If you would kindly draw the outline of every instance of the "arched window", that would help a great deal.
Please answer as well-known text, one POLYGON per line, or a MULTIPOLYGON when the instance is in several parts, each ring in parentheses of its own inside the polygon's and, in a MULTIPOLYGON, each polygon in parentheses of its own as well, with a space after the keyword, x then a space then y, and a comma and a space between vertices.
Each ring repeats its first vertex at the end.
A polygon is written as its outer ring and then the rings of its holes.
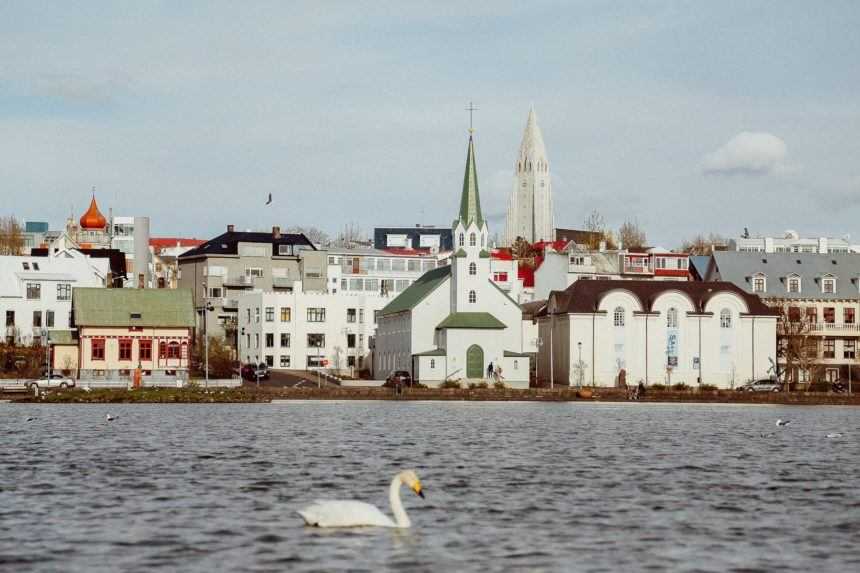
POLYGON ((460 233, 458 238, 459 246, 464 246, 464 234, 462 233, 460 233))
POLYGON ((667 328, 678 328, 678 314, 676 308, 670 308, 667 312, 667 328))
POLYGON ((732 328, 732 317, 730 309, 722 309, 720 313, 720 324, 721 328, 732 328))
POLYGON ((469 293, 468 297, 469 303, 476 303, 476 292, 472 289, 469 293))
POLYGON ((614 311, 614 326, 619 327, 623 327, 625 324, 625 312, 624 308, 620 307, 616 307, 614 311))
POLYGON ((469 238, 469 242, 470 246, 476 246, 476 237, 475 233, 471 233, 469 238))
POLYGON ((476 275, 476 263, 473 262, 469 264, 469 275, 476 275))
POLYGON ((431 369, 435 369, 435 359, 430 358, 430 367, 431 369))

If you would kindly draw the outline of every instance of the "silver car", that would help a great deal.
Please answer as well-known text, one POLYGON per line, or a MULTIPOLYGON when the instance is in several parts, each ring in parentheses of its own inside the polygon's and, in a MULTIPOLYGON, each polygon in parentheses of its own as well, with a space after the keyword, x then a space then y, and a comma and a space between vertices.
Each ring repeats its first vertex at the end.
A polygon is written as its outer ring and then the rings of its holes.
POLYGON ((761 380, 751 381, 737 388, 739 391, 760 392, 777 392, 781 391, 781 385, 778 381, 771 379, 759 379, 761 380))
POLYGON ((27 386, 30 390, 34 387, 43 388, 70 388, 75 386, 75 380, 60 374, 52 374, 49 376, 45 376, 39 379, 28 382, 27 386))

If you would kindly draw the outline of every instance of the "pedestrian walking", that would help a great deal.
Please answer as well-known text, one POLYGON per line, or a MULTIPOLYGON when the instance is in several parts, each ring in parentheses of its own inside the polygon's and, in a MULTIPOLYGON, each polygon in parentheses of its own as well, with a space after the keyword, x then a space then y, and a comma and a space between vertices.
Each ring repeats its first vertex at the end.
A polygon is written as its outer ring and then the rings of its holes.
POLYGON ((492 362, 490 362, 487 367, 487 378, 492 378, 494 373, 494 366, 492 362))

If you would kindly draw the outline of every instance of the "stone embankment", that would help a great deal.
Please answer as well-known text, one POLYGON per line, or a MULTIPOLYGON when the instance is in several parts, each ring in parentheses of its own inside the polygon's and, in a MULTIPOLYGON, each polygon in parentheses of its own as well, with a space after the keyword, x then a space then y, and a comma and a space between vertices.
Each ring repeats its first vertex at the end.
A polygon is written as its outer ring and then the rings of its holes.
MULTIPOLYGON (((578 391, 572 388, 515 390, 486 388, 464 389, 438 389, 418 388, 406 389, 400 394, 388 388, 275 388, 245 386, 243 387, 206 390, 198 387, 178 388, 149 388, 132 390, 118 389, 103 389, 87 391, 81 389, 44 391, 40 396, 16 394, 0 397, 16 402, 42 403, 266 403, 275 400, 377 400, 410 401, 432 400, 441 401, 526 401, 556 402, 573 401, 628 402, 627 394, 623 390, 598 388, 593 391, 578 391)), ((706 391, 649 390, 639 401, 673 403, 681 402, 755 404, 816 405, 860 405, 860 395, 852 394, 794 392, 786 393, 749 393, 726 390, 706 391)))

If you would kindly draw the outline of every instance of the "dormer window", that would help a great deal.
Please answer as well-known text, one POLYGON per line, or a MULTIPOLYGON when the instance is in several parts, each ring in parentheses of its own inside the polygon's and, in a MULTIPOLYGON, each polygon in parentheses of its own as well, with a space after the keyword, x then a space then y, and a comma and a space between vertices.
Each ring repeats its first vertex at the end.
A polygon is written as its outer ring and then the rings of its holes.
POLYGON ((754 293, 762 293, 766 292, 766 276, 762 273, 758 273, 752 277, 752 285, 754 293))
POLYGON ((471 233, 469 239, 469 243, 472 247, 476 246, 476 237, 475 233, 471 233))
POLYGON ((795 275, 787 277, 787 289, 789 293, 801 293, 801 278, 795 275))
POLYGON ((836 290, 836 281, 835 277, 830 276, 826 276, 822 278, 821 282, 822 294, 835 294, 836 290))

